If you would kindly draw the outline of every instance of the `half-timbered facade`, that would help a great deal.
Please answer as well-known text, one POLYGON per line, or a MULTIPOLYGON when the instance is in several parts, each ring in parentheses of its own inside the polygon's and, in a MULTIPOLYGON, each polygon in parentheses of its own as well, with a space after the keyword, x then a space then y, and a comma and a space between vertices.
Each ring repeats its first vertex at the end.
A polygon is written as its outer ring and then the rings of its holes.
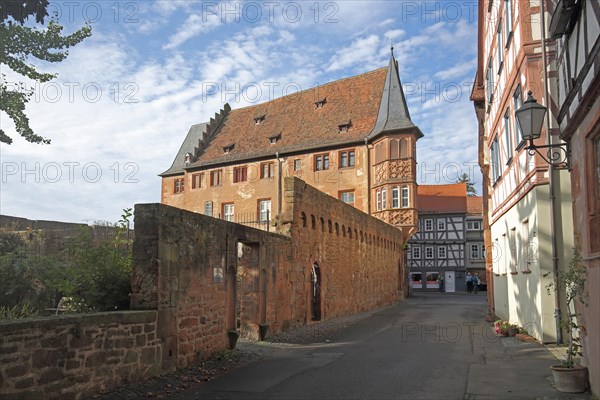
POLYGON ((551 40, 542 40, 548 37, 547 29, 542 29, 544 19, 549 21, 553 8, 553 1, 480 0, 478 24, 478 67, 472 95, 479 124, 479 161, 484 177, 485 226, 490 228, 486 244, 488 259, 488 285, 493 282, 490 313, 526 328, 533 336, 544 342, 556 342, 559 329, 554 311, 558 306, 553 295, 547 293, 546 286, 552 282, 553 271, 563 269, 569 261, 573 244, 569 172, 565 169, 554 170, 537 154, 529 155, 515 118, 515 111, 521 107, 529 90, 541 105, 548 106, 548 119, 536 144, 541 145, 558 140, 557 105, 550 96, 556 80, 556 71, 552 68, 555 49, 551 40))
POLYGON ((209 122, 192 126, 171 167, 162 174, 162 203, 240 223, 253 222, 255 226, 266 229, 277 223, 283 204, 283 179, 287 176, 295 176, 324 192, 401 229, 407 239, 416 229, 417 220, 416 199, 416 142, 423 134, 411 120, 400 80, 397 63, 392 54, 387 67, 336 81, 249 107, 233 109, 227 104, 209 122))
POLYGON ((465 290, 465 273, 472 267, 478 267, 477 272, 483 273, 484 246, 482 233, 483 229, 481 215, 471 212, 478 207, 473 203, 482 202, 480 197, 467 198, 465 183, 447 185, 419 185, 418 192, 419 230, 409 241, 408 263, 410 271, 412 289, 438 289, 443 279, 444 291, 451 292, 465 290), (473 246, 477 248, 477 252, 472 252, 473 246))
POLYGON ((582 258, 582 263, 587 267, 587 288, 589 299, 587 307, 578 307, 582 318, 578 321, 583 347, 584 361, 588 368, 591 388, 596 396, 600 395, 600 2, 593 0, 571 0, 558 2, 550 23, 550 33, 557 41, 557 88, 556 92, 557 120, 560 126, 560 137, 569 143, 572 154, 571 167, 571 177, 573 204, 574 233, 576 248, 582 258))

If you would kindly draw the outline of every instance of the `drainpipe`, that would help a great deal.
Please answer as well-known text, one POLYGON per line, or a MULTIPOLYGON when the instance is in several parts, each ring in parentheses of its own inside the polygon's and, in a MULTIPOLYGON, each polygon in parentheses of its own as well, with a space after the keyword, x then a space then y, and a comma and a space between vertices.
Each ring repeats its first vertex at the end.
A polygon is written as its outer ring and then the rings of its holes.
MULTIPOLYGON (((549 188, 550 218, 551 253, 553 274, 554 294, 556 341, 557 344, 563 344, 562 331, 562 315, 560 305, 560 292, 558 282, 558 274, 559 272, 557 242, 556 218, 555 214, 556 206, 556 201, 554 175, 554 166, 549 162, 549 188)), ((544 92, 544 102, 548 110, 546 114, 545 125, 547 144, 552 144, 552 137, 550 125, 550 118, 551 110, 549 98, 547 67, 546 42, 545 5, 545 0, 541 0, 541 25, 542 53, 543 70, 544 92)), ((562 235, 562 228, 560 232, 562 235)))
POLYGON ((371 171, 370 152, 368 145, 368 138, 365 138, 364 140, 366 152, 367 156, 366 155, 367 163, 366 161, 367 179, 367 197, 366 195, 367 203, 367 214, 371 216, 371 196, 370 198, 371 192, 371 184, 370 180, 371 176, 370 175, 371 171))
POLYGON ((278 162, 278 188, 277 186, 278 193, 277 212, 278 218, 280 218, 282 211, 282 167, 281 165, 282 159, 279 158, 279 152, 275 152, 275 156, 278 162))

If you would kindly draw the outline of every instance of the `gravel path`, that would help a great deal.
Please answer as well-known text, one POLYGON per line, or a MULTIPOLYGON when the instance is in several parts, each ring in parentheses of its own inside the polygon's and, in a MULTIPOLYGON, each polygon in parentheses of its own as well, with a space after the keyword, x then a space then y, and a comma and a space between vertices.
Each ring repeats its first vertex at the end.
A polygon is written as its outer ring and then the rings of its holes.
POLYGON ((258 342, 240 339, 235 349, 219 352, 210 359, 160 377, 148 380, 140 383, 124 386, 114 391, 92 397, 96 400, 163 399, 168 399, 171 394, 178 393, 206 381, 210 381, 227 372, 244 365, 264 358, 273 353, 295 345, 313 343, 327 340, 326 337, 344 328, 360 321, 381 310, 377 309, 327 321, 318 322, 310 325, 302 326, 267 337, 265 341, 258 342))

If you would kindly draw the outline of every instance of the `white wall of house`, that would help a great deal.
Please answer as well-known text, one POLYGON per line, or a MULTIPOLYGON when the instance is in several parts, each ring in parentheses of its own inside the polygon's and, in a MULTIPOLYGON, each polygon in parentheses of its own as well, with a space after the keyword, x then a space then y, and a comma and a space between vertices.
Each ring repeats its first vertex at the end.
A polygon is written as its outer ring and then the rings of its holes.
MULTIPOLYGON (((554 295, 547 293, 546 287, 552 280, 552 246, 550 230, 550 206, 548 185, 542 185, 534 188, 516 203, 491 225, 493 246, 492 253, 493 257, 495 309, 498 316, 527 329, 529 333, 542 342, 556 342, 554 295)), ((561 190, 557 193, 564 193, 557 198, 556 236, 560 269, 570 260, 573 243, 570 209, 571 204, 569 192, 564 186, 568 185, 568 179, 558 179, 554 181, 561 190)), ((565 176, 566 172, 556 174, 565 176)))

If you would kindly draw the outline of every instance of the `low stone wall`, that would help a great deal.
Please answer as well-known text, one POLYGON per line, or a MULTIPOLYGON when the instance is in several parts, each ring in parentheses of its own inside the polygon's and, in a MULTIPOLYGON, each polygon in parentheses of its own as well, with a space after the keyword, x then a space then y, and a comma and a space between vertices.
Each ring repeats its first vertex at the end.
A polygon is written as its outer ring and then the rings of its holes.
POLYGON ((102 313, 0 322, 0 396, 1 400, 24 399, 84 399, 98 393, 110 390, 122 385, 159 375, 161 362, 161 341, 156 335, 157 311, 124 311, 118 312, 102 313))

